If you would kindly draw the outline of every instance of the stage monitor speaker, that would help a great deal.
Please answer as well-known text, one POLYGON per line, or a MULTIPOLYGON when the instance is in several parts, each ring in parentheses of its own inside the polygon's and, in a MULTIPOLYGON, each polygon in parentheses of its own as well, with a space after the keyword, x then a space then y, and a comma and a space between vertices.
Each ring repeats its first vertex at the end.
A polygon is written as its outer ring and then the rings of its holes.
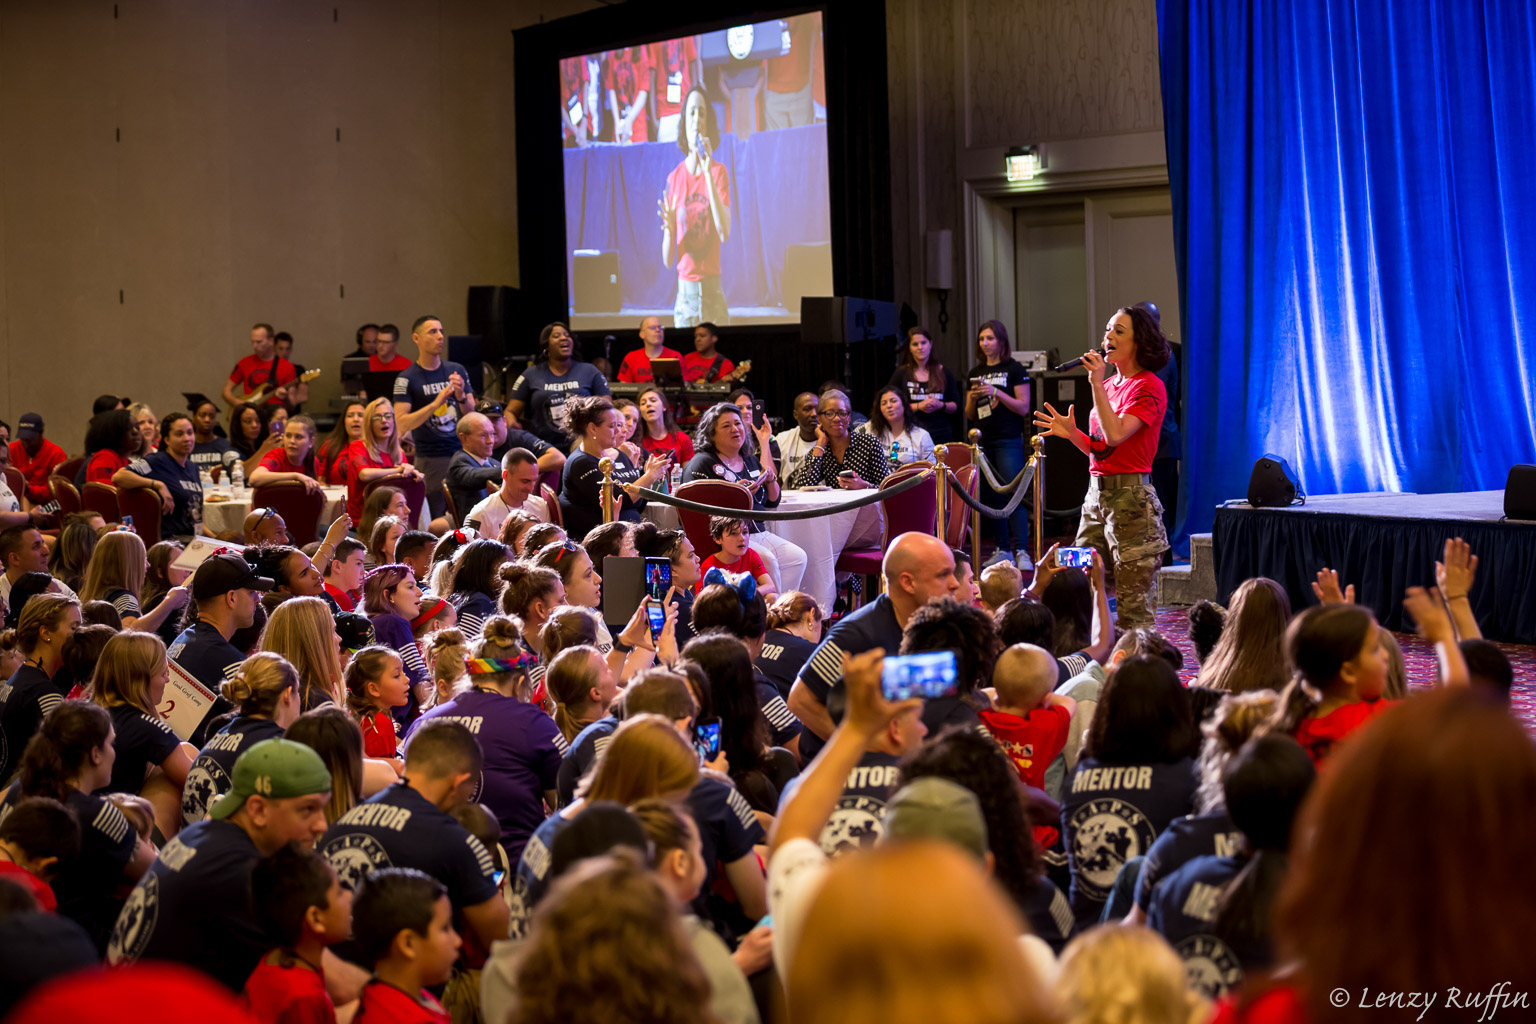
POLYGON ((1247 503, 1254 508, 1284 507, 1294 504, 1301 492, 1296 476, 1284 458, 1267 452, 1254 465, 1250 479, 1247 503))
POLYGON ((800 299, 801 341, 810 344, 849 344, 880 341, 894 341, 898 335, 898 314, 895 302, 847 297, 819 297, 805 296, 800 299))
MULTIPOLYGON (((514 334, 520 322, 519 291, 515 288, 504 286, 469 286, 467 298, 467 333, 481 337, 481 355, 483 359, 498 365, 511 353, 519 349, 514 334)), ((533 339, 524 339, 521 346, 529 347, 536 343, 533 339)))
POLYGON ((1536 466, 1525 464, 1518 464, 1511 467, 1507 478, 1504 499, 1504 515, 1506 519, 1536 521, 1536 466))

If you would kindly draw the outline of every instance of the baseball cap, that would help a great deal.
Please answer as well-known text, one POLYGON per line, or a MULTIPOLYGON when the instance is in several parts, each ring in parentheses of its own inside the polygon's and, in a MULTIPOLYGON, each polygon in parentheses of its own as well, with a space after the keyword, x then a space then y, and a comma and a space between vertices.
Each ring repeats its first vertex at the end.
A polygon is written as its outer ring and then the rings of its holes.
POLYGON ((494 402, 477 404, 475 411, 480 413, 491 419, 498 419, 503 417, 504 411, 502 405, 494 402))
POLYGON ((210 808, 210 817, 219 820, 227 818, 241 807, 251 795, 277 800, 330 792, 333 780, 325 763, 313 749, 303 744, 279 738, 259 742, 245 750, 234 764, 232 789, 210 808))
POLYGON ((942 840, 965 849, 982 860, 989 850, 985 821, 975 794, 951 780, 934 776, 917 778, 894 794, 888 803, 885 815, 885 839, 890 840, 905 838, 926 838, 942 840))
POLYGON ((372 623, 367 616, 353 612, 340 614, 335 617, 335 630, 341 638, 341 645, 344 650, 355 651, 372 644, 376 638, 372 623))
POLYGON ((22 415, 18 422, 17 437, 26 440, 35 439, 43 434, 44 424, 40 415, 34 412, 30 412, 22 415))
POLYGON ((247 588, 262 591, 272 591, 275 587, 275 581, 271 578, 258 576, 238 552, 220 552, 210 556, 200 564, 194 574, 192 582, 192 598, 199 601, 217 597, 234 590, 247 588))

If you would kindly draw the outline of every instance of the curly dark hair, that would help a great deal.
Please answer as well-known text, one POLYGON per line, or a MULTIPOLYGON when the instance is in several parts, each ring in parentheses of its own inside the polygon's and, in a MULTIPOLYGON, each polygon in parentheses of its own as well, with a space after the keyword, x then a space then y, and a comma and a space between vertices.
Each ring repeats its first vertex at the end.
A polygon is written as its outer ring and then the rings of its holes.
POLYGON ((712 406, 701 415, 696 427, 693 440, 695 451, 713 455, 718 454, 713 437, 721 417, 725 415, 734 415, 740 418, 741 410, 730 402, 720 402, 712 406))
POLYGON ((1126 306, 1118 309, 1117 314, 1127 315, 1132 321, 1133 337, 1136 348, 1136 361, 1145 370, 1156 372, 1162 370, 1171 358, 1171 348, 1156 319, 1145 308, 1138 306, 1126 306))
POLYGON ((921 607, 911 617, 904 631, 900 653, 905 654, 951 649, 956 650, 959 691, 962 697, 974 696, 979 689, 990 685, 994 666, 1003 648, 993 619, 983 610, 950 598, 939 598, 921 607))
POLYGON ((900 787, 922 777, 943 777, 971 791, 978 799, 985 822, 989 847, 995 858, 995 876, 1023 912, 1030 906, 1044 870, 1019 791, 1019 778, 1010 761, 996 743, 969 727, 950 727, 906 757, 901 766, 900 787))

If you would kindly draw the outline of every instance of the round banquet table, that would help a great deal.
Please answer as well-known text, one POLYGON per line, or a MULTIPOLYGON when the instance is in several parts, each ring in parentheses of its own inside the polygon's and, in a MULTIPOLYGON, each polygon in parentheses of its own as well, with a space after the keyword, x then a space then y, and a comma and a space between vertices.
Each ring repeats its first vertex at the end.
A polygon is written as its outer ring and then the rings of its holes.
MULTIPOLYGON (((218 534, 227 531, 239 532, 243 526, 244 519, 251 509, 251 487, 244 488, 240 498, 231 498, 229 485, 216 485, 205 489, 203 512, 204 524, 210 533, 218 534), (228 500, 208 501, 209 495, 219 495, 228 500)), ((317 536, 323 535, 325 530, 334 520, 345 512, 346 498, 346 486, 324 486, 325 502, 317 529, 317 536)))
MULTIPOLYGON (((835 563, 848 541, 858 516, 859 509, 825 514, 805 519, 767 522, 767 530, 801 547, 807 557, 806 569, 799 589, 813 597, 825 616, 830 614, 836 597, 835 563)), ((779 511, 798 511, 806 509, 825 509, 843 503, 866 492, 835 489, 824 491, 784 490, 778 507, 779 511)))

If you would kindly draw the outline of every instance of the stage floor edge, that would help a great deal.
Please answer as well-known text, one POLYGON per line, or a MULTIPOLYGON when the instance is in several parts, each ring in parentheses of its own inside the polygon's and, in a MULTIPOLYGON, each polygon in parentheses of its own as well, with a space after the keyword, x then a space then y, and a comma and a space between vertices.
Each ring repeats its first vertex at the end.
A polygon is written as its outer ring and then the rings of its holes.
POLYGON ((1445 540, 1459 536, 1467 540, 1480 561, 1470 600, 1484 637, 1513 643, 1536 644, 1536 523, 1508 521, 1502 519, 1502 490, 1440 494, 1383 492, 1310 497, 1305 505, 1260 510, 1243 504, 1217 508, 1212 536, 1219 600, 1226 604, 1242 581, 1259 575, 1274 579, 1285 588, 1296 611, 1316 603, 1310 587, 1320 567, 1338 570, 1342 585, 1354 583, 1358 602, 1372 609, 1379 622, 1391 629, 1412 632, 1414 628, 1401 608, 1402 597, 1409 586, 1434 586, 1434 563, 1442 558, 1445 540))

